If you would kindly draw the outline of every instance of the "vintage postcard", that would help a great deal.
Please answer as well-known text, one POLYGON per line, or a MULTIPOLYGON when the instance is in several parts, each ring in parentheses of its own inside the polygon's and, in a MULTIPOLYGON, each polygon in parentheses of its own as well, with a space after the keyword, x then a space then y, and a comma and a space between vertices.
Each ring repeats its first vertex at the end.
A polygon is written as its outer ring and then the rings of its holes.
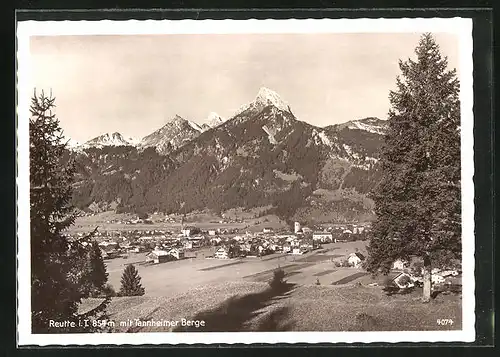
POLYGON ((18 345, 25 345, 400 342, 471 342, 475 339, 472 35, 472 20, 463 18, 379 19, 144 21, 26 21, 18 23, 18 142, 18 345))

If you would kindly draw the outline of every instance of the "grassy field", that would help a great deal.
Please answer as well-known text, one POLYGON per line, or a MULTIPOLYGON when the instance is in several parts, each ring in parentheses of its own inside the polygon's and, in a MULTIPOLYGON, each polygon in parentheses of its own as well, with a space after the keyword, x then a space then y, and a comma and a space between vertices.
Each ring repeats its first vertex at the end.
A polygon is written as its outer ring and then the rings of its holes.
MULTIPOLYGON (((350 285, 340 286, 301 286, 290 284, 279 290, 270 289, 266 283, 237 282, 228 282, 199 286, 183 293, 159 297, 130 297, 114 298, 108 309, 109 319, 115 321, 115 332, 216 331, 222 332, 241 331, 405 331, 428 330, 461 330, 461 296, 439 296, 428 304, 420 303, 419 293, 389 297, 383 294, 380 288, 350 285), (142 321, 175 321, 172 326, 140 326, 123 324, 129 319, 138 319, 142 321), (205 327, 181 327, 181 319, 205 321, 205 327), (437 317, 453 319, 453 325, 443 326, 436 323, 437 317)), ((82 307, 82 311, 96 305, 99 301, 89 300, 82 307)))
MULTIPOLYGON (((128 263, 135 263, 147 295, 140 297, 114 297, 108 311, 117 331, 141 332, 156 331, 182 331, 182 327, 119 326, 119 322, 130 319, 149 320, 167 320, 196 319, 206 321, 204 331, 298 331, 433 330, 461 328, 461 297, 457 295, 439 295, 430 304, 421 304, 420 292, 404 295, 386 296, 380 286, 370 286, 373 282, 382 285, 384 277, 372 277, 361 269, 336 267, 332 260, 333 255, 345 256, 357 249, 365 253, 365 242, 328 243, 322 249, 298 256, 276 254, 262 258, 247 258, 227 260, 207 259, 213 252, 213 247, 196 253, 198 257, 154 265, 142 265, 146 254, 131 254, 128 259, 120 258, 106 261, 110 284, 118 291, 123 270, 128 263), (285 271, 286 288, 281 291, 270 290, 268 283, 278 265, 285 271), (436 325, 436 317, 452 319, 455 323, 450 326, 436 325)), ((97 301, 89 300, 81 308, 85 309, 97 301)))
POLYGON ((119 258, 105 261, 109 275, 108 280, 115 290, 119 290, 121 275, 127 264, 136 265, 148 296, 163 296, 175 292, 184 292, 188 289, 202 284, 241 281, 247 281, 260 282, 268 280, 272 275, 273 270, 280 266, 293 265, 293 269, 285 270, 294 274, 289 277, 290 282, 301 284, 315 284, 319 272, 326 272, 321 277, 321 284, 328 284, 337 281, 357 272, 357 269, 349 268, 335 268, 332 258, 334 261, 358 249, 363 252, 366 242, 347 242, 345 243, 333 243, 324 245, 323 249, 300 255, 275 254, 261 258, 249 258, 225 260, 211 259, 204 258, 214 253, 215 248, 206 248, 196 252, 196 258, 192 258, 153 265, 140 265, 144 262, 146 253, 130 254, 127 259, 119 258))

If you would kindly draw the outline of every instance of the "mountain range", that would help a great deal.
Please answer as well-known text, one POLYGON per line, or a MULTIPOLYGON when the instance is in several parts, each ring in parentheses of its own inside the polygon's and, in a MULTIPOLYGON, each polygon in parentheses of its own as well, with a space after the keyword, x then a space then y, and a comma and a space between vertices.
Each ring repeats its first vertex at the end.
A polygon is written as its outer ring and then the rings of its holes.
POLYGON ((77 165, 73 202, 78 208, 96 210, 113 208, 118 211, 137 212, 163 211, 167 213, 199 211, 208 209, 217 212, 236 207, 247 209, 265 207, 264 213, 272 213, 284 218, 309 222, 370 220, 373 216, 373 203, 367 195, 380 179, 378 160, 388 122, 375 118, 366 118, 320 128, 297 119, 288 103, 272 90, 261 87, 254 100, 242 106, 233 116, 226 120, 211 112, 205 125, 199 125, 177 115, 159 129, 139 140, 125 139, 120 133, 105 134, 79 145, 73 146, 69 156, 74 157, 77 165))
POLYGON ((192 121, 187 120, 176 114, 172 119, 168 120, 164 126, 139 140, 132 138, 125 139, 122 134, 117 132, 102 134, 81 144, 73 140, 69 140, 70 148, 74 150, 80 150, 92 147, 101 148, 107 146, 133 146, 143 149, 149 147, 155 147, 158 152, 162 154, 166 154, 182 146, 195 138, 205 131, 222 124, 225 121, 217 114, 213 112, 208 115, 206 124, 200 125, 192 121))

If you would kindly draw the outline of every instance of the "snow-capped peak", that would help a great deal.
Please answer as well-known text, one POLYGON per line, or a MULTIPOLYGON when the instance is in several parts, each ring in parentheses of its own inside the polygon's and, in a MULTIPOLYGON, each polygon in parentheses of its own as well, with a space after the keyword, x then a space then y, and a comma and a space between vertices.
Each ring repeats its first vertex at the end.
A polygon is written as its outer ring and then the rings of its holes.
POLYGON ((196 123, 189 120, 187 120, 176 114, 170 121, 170 123, 171 123, 179 127, 180 127, 185 123, 189 124, 189 126, 195 130, 200 132, 204 131, 203 130, 200 125, 199 125, 196 123))
POLYGON ((123 138, 123 137, 119 132, 115 132, 113 133, 106 133, 92 139, 84 143, 84 146, 88 147, 89 146, 94 146, 98 147, 103 146, 129 146, 132 144, 123 138))
POLYGON ((142 139, 138 146, 141 149, 154 146, 159 153, 167 153, 180 147, 193 139, 202 133, 204 130, 201 126, 194 122, 185 119, 176 114, 172 119, 168 120, 164 126, 148 135, 142 138, 142 139))
POLYGON ((283 100, 281 98, 277 93, 272 90, 262 86, 259 90, 254 102, 261 105, 265 106, 269 105, 273 105, 279 109, 285 111, 289 111, 289 105, 283 100))
POLYGON ((141 139, 140 138, 132 137, 127 137, 125 140, 130 144, 134 146, 137 146, 141 141, 141 139))
POLYGON ((364 118, 366 119, 354 120, 347 123, 347 128, 351 129, 355 129, 364 130, 372 133, 384 135, 387 130, 387 121, 382 120, 377 118, 371 118, 364 118))
POLYGON ((281 110, 291 112, 290 108, 287 102, 286 102, 274 91, 270 89, 262 86, 259 90, 257 95, 253 102, 247 104, 241 107, 235 114, 235 116, 240 114, 246 110, 251 108, 255 108, 262 109, 267 106, 272 105, 281 110))
POLYGON ((208 125, 209 126, 213 128, 223 123, 224 121, 217 113, 213 112, 210 112, 206 120, 208 125))
POLYGON ((181 123, 187 120, 183 118, 177 114, 168 122, 175 123, 173 124, 181 123))

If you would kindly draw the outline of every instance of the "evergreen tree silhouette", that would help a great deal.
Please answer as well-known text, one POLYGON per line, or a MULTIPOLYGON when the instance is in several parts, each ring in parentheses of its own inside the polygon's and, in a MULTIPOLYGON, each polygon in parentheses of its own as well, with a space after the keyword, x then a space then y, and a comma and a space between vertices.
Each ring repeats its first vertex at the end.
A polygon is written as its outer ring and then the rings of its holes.
POLYGON ((373 272, 380 271, 387 273, 396 259, 410 260, 414 256, 422 258, 424 263, 424 278, 423 301, 430 301, 432 263, 448 261, 452 258, 458 259, 461 255, 461 193, 459 81, 456 76, 456 70, 447 70, 447 58, 440 55, 439 47, 431 34, 424 34, 415 50, 416 60, 399 61, 402 76, 397 78, 397 90, 390 93, 389 128, 381 158, 382 180, 374 192, 377 219, 373 224, 368 253, 367 269, 373 272))
POLYGON ((141 296, 145 294, 145 290, 141 284, 141 279, 139 275, 137 270, 134 265, 130 264, 125 269, 122 275, 121 280, 121 287, 119 293, 120 296, 141 296))
POLYGON ((89 265, 90 269, 88 278, 92 285, 92 290, 91 294, 95 297, 103 293, 105 287, 108 280, 108 276, 102 255, 101 250, 96 241, 92 242, 89 257, 89 265))
MULTIPOLYGON (((77 240, 70 239, 64 232, 74 223, 76 216, 74 209, 70 204, 74 171, 74 164, 65 160, 66 146, 58 120, 53 112, 55 105, 55 97, 45 95, 43 90, 39 96, 35 92, 32 98, 30 109, 31 115, 29 122, 30 148, 30 231, 31 257, 31 289, 32 333, 43 333, 94 332, 92 328, 86 329, 79 326, 78 306, 82 299, 90 296, 84 287, 81 269, 88 263, 88 249, 82 243, 92 237, 95 231, 77 240), (76 328, 56 328, 50 326, 49 320, 75 322, 76 328)), ((87 314, 85 318, 101 316, 109 301, 105 301, 87 314)))

